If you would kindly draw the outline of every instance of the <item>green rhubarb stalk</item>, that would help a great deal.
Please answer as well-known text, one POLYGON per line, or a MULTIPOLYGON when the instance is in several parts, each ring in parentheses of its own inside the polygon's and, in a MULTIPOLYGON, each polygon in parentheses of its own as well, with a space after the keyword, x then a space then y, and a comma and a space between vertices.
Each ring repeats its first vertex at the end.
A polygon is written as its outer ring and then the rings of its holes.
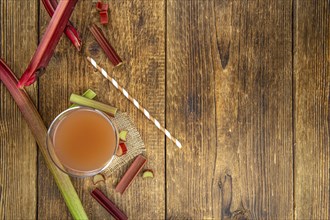
POLYGON ((113 116, 116 114, 117 110, 117 108, 113 107, 97 101, 89 99, 79 95, 75 94, 71 94, 70 98, 70 102, 74 103, 78 105, 89 107, 103 111, 113 116))
MULTIPOLYGON (((96 96, 96 94, 93 90, 89 89, 85 91, 82 95, 84 97, 90 99, 94 99, 96 96)), ((78 106, 77 104, 72 104, 70 107, 70 108, 78 106)))
POLYGON ((12 96, 21 112, 33 134, 38 144, 40 150, 45 160, 47 165, 53 176, 60 191, 71 214, 74 219, 88 219, 85 211, 68 175, 67 175, 61 171, 55 166, 47 152, 46 143, 47 130, 37 110, 26 91, 17 87, 18 80, 14 74, 0 57, 0 79, 4 84, 7 88, 12 96))

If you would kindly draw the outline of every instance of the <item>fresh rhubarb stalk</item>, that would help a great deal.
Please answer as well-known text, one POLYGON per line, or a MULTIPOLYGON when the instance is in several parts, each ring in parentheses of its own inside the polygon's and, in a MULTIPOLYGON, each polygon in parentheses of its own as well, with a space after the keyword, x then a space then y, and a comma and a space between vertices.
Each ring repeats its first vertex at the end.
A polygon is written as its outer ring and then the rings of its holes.
POLYGON ((116 191, 121 193, 122 195, 126 190, 132 183, 135 178, 139 173, 147 161, 147 160, 144 156, 140 155, 138 155, 135 159, 134 161, 128 169, 117 185, 115 189, 116 191))
POLYGON ((71 94, 70 98, 70 102, 74 103, 78 105, 89 107, 103 111, 110 114, 112 116, 114 116, 116 114, 117 110, 117 108, 113 107, 97 101, 89 99, 79 95, 75 94, 71 94))
POLYGON ((108 58, 112 63, 115 66, 117 66, 121 64, 122 62, 121 58, 118 55, 114 49, 105 37, 101 30, 97 25, 93 24, 90 28, 90 30, 92 34, 95 38, 98 43, 104 51, 106 54, 108 58))
POLYGON ((97 188, 91 192, 92 197, 108 211, 116 220, 127 220, 128 218, 113 202, 102 193, 102 191, 97 188))
MULTIPOLYGON (((71 22, 69 21, 66 26, 64 31, 69 40, 70 40, 77 49, 79 52, 81 49, 82 43, 78 32, 71 22)), ((52 17, 57 6, 57 1, 55 0, 42 0, 43 3, 46 10, 50 16, 51 17, 52 17)))
POLYGON ((14 74, 0 57, 0 79, 5 85, 15 101, 33 134, 38 144, 40 150, 44 158, 49 169, 53 175, 58 187, 64 198, 66 204, 68 208, 74 219, 88 219, 88 218, 83 208, 80 200, 76 192, 68 175, 62 172, 55 166, 47 152, 46 143, 47 130, 36 108, 28 95, 24 89, 19 89, 17 86, 17 80, 14 74))
MULTIPOLYGON (((96 96, 96 94, 93 90, 89 89, 85 91, 82 95, 84 97, 90 99, 94 99, 96 96)), ((70 108, 78 106, 77 104, 72 104, 70 107, 70 108)))
POLYGON ((56 46, 59 41, 62 34, 66 26, 73 11, 74 7, 78 0, 61 0, 58 5, 51 20, 35 53, 31 60, 29 65, 20 79, 18 85, 19 88, 30 85, 35 82, 37 78, 45 69, 51 58, 56 46))

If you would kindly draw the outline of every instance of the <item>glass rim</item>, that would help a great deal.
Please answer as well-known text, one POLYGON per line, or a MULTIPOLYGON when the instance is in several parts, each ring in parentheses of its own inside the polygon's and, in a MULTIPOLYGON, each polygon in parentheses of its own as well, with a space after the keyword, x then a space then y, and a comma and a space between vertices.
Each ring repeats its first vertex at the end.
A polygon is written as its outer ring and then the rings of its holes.
MULTIPOLYGON (((67 109, 58 114, 53 120, 50 125, 47 131, 47 135, 46 140, 47 151, 52 161, 55 165, 58 168, 63 172, 71 176, 76 177, 80 177, 80 178, 93 176, 105 170, 111 163, 115 157, 118 149, 119 143, 119 133, 117 128, 115 124, 110 117, 110 116, 100 110, 89 107, 81 106, 76 106, 67 109), (58 158, 56 159, 60 162, 60 166, 58 163, 52 155, 49 144, 49 140, 53 145, 53 142, 50 137, 52 137, 51 132, 56 122, 60 120, 61 117, 71 111, 81 110, 88 110, 96 113, 102 116, 110 124, 114 131, 115 135, 116 142, 114 151, 111 157, 108 161, 106 161, 105 165, 98 169, 90 170, 79 170, 72 168, 68 165, 64 165, 58 158), (69 168, 71 170, 78 173, 83 173, 81 174, 75 174, 67 171, 65 168, 69 168)), ((56 153, 54 152, 55 156, 57 157, 56 153)))

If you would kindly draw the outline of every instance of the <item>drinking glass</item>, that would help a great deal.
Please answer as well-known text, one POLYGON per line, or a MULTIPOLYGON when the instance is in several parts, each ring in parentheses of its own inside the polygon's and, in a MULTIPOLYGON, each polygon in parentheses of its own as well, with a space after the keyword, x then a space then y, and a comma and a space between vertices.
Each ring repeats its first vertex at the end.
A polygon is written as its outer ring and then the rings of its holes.
MULTIPOLYGON (((73 107, 66 110, 61 113, 54 119, 49 128, 47 133, 47 137, 46 141, 48 152, 52 160, 59 169, 69 175, 77 177, 85 177, 92 176, 101 172, 109 166, 113 160, 119 144, 119 137, 118 130, 115 124, 110 117, 106 114, 98 110, 92 108, 79 106, 77 107, 73 107), (57 130, 60 124, 65 118, 71 114, 73 114, 77 111, 82 111, 80 110, 86 111, 90 111, 99 115, 103 117, 109 124, 113 130, 115 138, 115 147, 113 153, 109 155, 109 159, 101 166, 96 169, 90 170, 81 170, 75 169, 64 163, 60 161, 62 160, 58 156, 55 149, 56 145, 54 142, 57 130)), ((89 135, 87 133, 80 135, 89 135)))

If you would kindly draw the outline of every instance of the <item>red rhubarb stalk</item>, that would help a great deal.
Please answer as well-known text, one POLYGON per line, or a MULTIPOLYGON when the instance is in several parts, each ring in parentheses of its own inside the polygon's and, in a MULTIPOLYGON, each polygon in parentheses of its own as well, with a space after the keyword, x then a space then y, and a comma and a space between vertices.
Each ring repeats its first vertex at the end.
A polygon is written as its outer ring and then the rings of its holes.
POLYGON ((121 58, 119 56, 111 45, 105 37, 101 30, 97 25, 93 24, 90 28, 90 30, 93 35, 98 43, 106 54, 108 58, 112 63, 115 66, 117 66, 121 64, 122 62, 121 58))
POLYGON ((139 173, 147 161, 147 160, 144 156, 140 155, 138 155, 135 159, 134 161, 128 169, 117 185, 115 189, 116 191, 121 193, 122 195, 126 190, 132 183, 135 178, 139 173))
MULTIPOLYGON (((66 26, 65 30, 64 31, 69 40, 70 40, 77 49, 79 52, 81 49, 82 43, 78 32, 71 22, 69 21, 66 26)), ((46 10, 50 16, 51 17, 52 17, 57 6, 57 1, 55 0, 42 0, 43 3, 46 10)))
POLYGON ((97 188, 91 192, 92 197, 106 209, 116 220, 127 220, 128 218, 113 202, 102 193, 102 191, 97 188))
POLYGON ((31 60, 29 65, 20 79, 18 85, 19 88, 30 85, 35 82, 37 78, 45 69, 51 58, 56 46, 59 41, 62 34, 66 26, 73 11, 74 7, 78 0, 61 0, 58 5, 51 20, 35 53, 31 60))
POLYGON ((46 138, 47 130, 36 108, 28 95, 24 89, 19 89, 17 86, 17 80, 14 74, 0 57, 0 79, 5 85, 12 96, 26 121, 34 136, 36 141, 49 169, 53 175, 59 189, 63 196, 67 206, 72 215, 74 219, 86 219, 88 218, 83 208, 80 200, 75 190, 69 177, 58 169, 54 164, 51 159, 47 152, 46 143, 46 138))

